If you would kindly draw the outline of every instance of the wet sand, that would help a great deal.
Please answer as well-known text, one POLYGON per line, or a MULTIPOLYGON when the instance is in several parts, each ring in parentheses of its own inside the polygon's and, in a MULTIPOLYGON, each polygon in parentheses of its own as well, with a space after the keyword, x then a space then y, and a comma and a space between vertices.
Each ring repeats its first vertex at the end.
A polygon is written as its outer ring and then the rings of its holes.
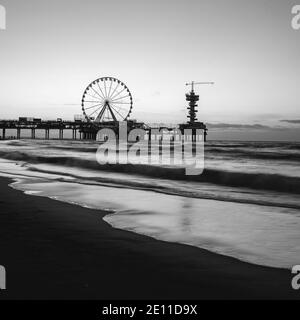
POLYGON ((0 291, 0 299, 290 299, 300 299, 300 293, 291 289, 291 271, 257 266, 194 247, 178 244, 162 242, 148 237, 113 228, 101 219, 106 213, 98 210, 93 210, 45 198, 26 195, 9 187, 10 179, 0 178, 0 265, 6 266, 7 276, 7 291, 0 291))

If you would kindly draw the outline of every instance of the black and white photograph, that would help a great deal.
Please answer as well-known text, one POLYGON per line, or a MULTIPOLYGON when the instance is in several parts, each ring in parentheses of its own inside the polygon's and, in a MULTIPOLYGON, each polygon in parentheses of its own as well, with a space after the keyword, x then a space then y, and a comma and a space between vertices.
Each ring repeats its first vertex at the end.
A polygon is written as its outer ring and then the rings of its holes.
POLYGON ((59 302, 73 301, 74 311, 81 301, 92 301, 97 307, 97 319, 137 319, 169 316, 182 319, 199 318, 208 301, 214 301, 209 308, 217 311, 220 301, 300 300, 300 0, 278 0, 85 0, 0 0, 0 309, 9 303, 48 301, 48 308, 54 310, 59 302))

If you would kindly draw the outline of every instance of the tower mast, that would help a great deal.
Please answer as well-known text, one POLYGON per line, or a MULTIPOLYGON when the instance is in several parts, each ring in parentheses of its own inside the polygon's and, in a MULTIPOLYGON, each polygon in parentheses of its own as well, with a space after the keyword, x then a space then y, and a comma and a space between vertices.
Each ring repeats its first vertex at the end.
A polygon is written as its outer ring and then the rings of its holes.
POLYGON ((194 124, 198 119, 197 120, 197 115, 196 113, 198 112, 197 107, 198 106, 197 103, 199 100, 199 95, 196 95, 194 91, 194 86, 197 85, 212 85, 215 83, 213 82, 196 82, 192 81, 191 83, 186 83, 186 86, 191 86, 191 90, 190 93, 186 94, 186 99, 189 103, 188 111, 188 115, 187 118, 189 119, 188 123, 190 124, 194 124))

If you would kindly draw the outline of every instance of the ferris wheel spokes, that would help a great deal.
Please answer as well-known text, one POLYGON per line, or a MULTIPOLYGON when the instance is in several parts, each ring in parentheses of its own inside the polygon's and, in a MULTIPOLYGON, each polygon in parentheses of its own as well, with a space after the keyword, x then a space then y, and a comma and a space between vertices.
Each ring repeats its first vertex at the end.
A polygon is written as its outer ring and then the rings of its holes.
POLYGON ((115 95, 110 98, 113 99, 114 99, 118 96, 127 89, 125 88, 119 92, 115 95))
POLYGON ((105 96, 99 84, 99 81, 97 81, 97 85, 102 95, 102 96, 104 100, 105 96))
POLYGON ((116 86, 111 95, 111 98, 113 96, 115 92, 118 88, 120 85, 119 81, 117 85, 118 86, 116 86))
POLYGON ((131 96, 128 95, 126 96, 121 97, 114 99, 112 99, 112 101, 116 101, 124 99, 131 96))
POLYGON ((115 106, 111 105, 111 106, 116 113, 117 113, 122 117, 124 117, 124 115, 122 115, 120 109, 118 111, 115 106))

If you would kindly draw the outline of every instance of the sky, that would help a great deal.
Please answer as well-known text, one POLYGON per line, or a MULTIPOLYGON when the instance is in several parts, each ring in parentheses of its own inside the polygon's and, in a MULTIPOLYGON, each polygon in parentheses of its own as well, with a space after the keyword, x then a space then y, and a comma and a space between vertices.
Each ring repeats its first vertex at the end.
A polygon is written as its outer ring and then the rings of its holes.
POLYGON ((209 137, 213 139, 280 140, 300 140, 300 30, 296 31, 291 26, 292 15, 291 10, 298 0, 158 0, 116 0, 112 1, 92 0, 81 1, 71 0, 0 0, 0 4, 6 8, 7 18, 7 29, 0 32, 0 118, 16 118, 20 116, 73 119, 74 115, 82 113, 80 105, 83 92, 89 83, 95 79, 105 76, 115 77, 126 83, 132 94, 134 103, 132 118, 146 122, 182 123, 186 121, 186 107, 185 94, 188 90, 184 83, 192 81, 215 81, 214 86, 199 86, 195 89, 200 95, 198 119, 208 124, 210 130, 209 137))

